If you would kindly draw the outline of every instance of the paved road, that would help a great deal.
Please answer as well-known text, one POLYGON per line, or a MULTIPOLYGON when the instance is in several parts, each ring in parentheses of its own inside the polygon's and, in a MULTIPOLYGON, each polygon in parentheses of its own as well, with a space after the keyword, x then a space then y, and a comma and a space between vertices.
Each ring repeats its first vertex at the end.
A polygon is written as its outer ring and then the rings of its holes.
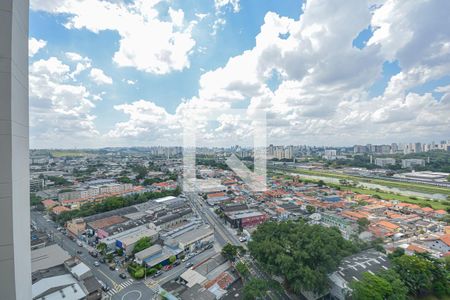
MULTIPOLYGON (((142 299, 151 299, 146 296, 155 294, 141 282, 137 282, 130 278, 123 279, 119 277, 120 273, 125 272, 125 270, 114 271, 109 269, 109 266, 105 264, 101 264, 97 267, 94 266, 94 263, 97 259, 89 255, 87 248, 78 246, 77 243, 71 240, 66 236, 56 230, 56 224, 41 213, 36 211, 31 211, 31 218, 37 229, 46 232, 50 237, 53 240, 71 255, 77 257, 92 269, 94 276, 109 286, 111 290, 105 293, 105 297, 112 297, 112 299, 122 299, 115 294, 124 295, 127 291, 138 290, 146 297, 142 299), (78 254, 77 251, 81 251, 81 254, 78 254)), ((131 300, 130 295, 123 299, 126 300, 131 300)))
POLYGON ((236 245, 243 246, 243 245, 234 234, 232 234, 223 222, 215 213, 210 210, 208 205, 204 202, 198 194, 194 193, 187 193, 186 195, 192 206, 199 216, 202 218, 214 228, 216 240, 220 246, 226 245, 224 244, 229 243, 236 245))

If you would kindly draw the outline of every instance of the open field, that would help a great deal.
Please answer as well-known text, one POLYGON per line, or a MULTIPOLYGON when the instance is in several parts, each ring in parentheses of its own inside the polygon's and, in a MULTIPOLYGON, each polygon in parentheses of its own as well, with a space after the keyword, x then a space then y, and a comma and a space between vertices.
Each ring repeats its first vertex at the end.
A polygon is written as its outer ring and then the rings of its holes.
POLYGON ((371 183, 376 184, 382 185, 388 187, 408 190, 426 193, 433 194, 441 194, 449 196, 450 194, 450 189, 444 187, 440 187, 426 184, 405 182, 400 182, 381 179, 373 178, 375 179, 370 178, 330 172, 324 171, 309 170, 295 169, 289 169, 289 171, 302 174, 320 176, 329 177, 348 180, 371 183))
POLYGON ((57 158, 66 156, 73 157, 78 157, 85 156, 87 153, 83 151, 67 150, 68 151, 62 150, 53 150, 49 152, 53 157, 57 157, 57 158))

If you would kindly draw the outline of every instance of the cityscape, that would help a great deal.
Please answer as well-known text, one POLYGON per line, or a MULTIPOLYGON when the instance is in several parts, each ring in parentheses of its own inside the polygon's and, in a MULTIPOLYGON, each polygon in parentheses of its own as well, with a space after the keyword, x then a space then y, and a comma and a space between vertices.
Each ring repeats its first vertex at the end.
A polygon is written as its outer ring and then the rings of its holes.
POLYGON ((450 300, 450 1, 434 0, 405 1, 399 0, 203 0, 1 0, 0 11, 0 300, 450 300))

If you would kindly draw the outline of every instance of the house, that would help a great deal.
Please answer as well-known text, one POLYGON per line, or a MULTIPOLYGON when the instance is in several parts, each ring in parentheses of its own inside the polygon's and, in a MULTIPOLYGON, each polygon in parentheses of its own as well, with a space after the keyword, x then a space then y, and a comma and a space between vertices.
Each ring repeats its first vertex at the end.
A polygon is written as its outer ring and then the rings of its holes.
POLYGON ((446 211, 441 209, 442 210, 435 210, 433 215, 435 216, 433 217, 440 218, 444 217, 447 213, 446 211))
POLYGON ((70 209, 66 207, 62 206, 56 206, 52 208, 52 212, 57 215, 61 214, 63 212, 70 211, 70 209))
POLYGON ((41 202, 46 209, 50 209, 54 207, 59 205, 59 203, 58 202, 51 199, 45 199, 47 200, 42 200, 41 202))
POLYGON ((410 255, 412 255, 416 253, 424 253, 429 252, 425 248, 418 245, 412 244, 410 244, 405 250, 405 254, 410 255))
POLYGON ((322 224, 331 227, 336 227, 340 230, 342 234, 345 239, 350 239, 352 235, 357 234, 358 232, 358 227, 356 223, 356 222, 339 215, 332 212, 327 212, 325 213, 321 213, 321 218, 320 220, 322 224))
POLYGON ((438 251, 444 254, 448 252, 450 252, 450 234, 445 234, 436 238, 427 240, 428 241, 424 241, 424 244, 430 248, 438 251))
POLYGON ((376 222, 375 225, 389 231, 394 232, 399 232, 401 228, 401 227, 390 222, 388 221, 383 220, 376 222))

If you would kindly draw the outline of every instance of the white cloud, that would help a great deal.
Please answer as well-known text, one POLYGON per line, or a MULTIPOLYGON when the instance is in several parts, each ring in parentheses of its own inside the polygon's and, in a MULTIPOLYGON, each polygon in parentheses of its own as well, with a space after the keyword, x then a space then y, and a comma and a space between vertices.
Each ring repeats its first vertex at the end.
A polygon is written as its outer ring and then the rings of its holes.
POLYGON ((111 85, 113 82, 112 78, 106 75, 103 70, 96 68, 92 68, 89 74, 89 76, 96 84, 100 85, 105 84, 111 85))
POLYGON ((86 87, 80 84, 73 84, 69 83, 71 70, 69 66, 54 56, 48 59, 37 61, 30 65, 29 79, 30 101, 30 122, 31 140, 30 142, 32 147, 73 147, 79 145, 81 139, 86 144, 93 145, 99 134, 95 127, 94 121, 95 117, 92 113, 97 97, 92 95, 86 87))
POLYGON ((170 21, 162 21, 159 16, 159 12, 154 6, 162 1, 156 0, 149 1, 137 0, 133 3, 112 2, 96 0, 79 0, 43 1, 33 0, 30 7, 35 10, 41 10, 55 14, 62 14, 68 17, 66 27, 70 29, 86 29, 95 33, 108 30, 116 31, 120 35, 119 48, 113 57, 114 62, 121 67, 132 67, 145 72, 157 74, 165 74, 175 71, 180 71, 190 66, 189 57, 195 45, 191 32, 195 22, 185 22, 183 11, 169 8, 170 21))
POLYGON ((76 63, 76 65, 75 69, 69 76, 74 80, 76 80, 76 76, 88 69, 91 68, 91 59, 87 57, 84 57, 77 53, 73 52, 66 52, 65 55, 69 60, 76 63))
MULTIPOLYGON (((173 115, 147 102, 133 105, 149 107, 135 112, 128 107, 124 112, 130 116, 129 121, 119 123, 112 132, 115 137, 130 135, 137 137, 158 136, 158 132, 180 134, 177 127, 169 128, 169 124, 178 124, 191 107, 202 108, 202 113, 198 116, 189 115, 198 119, 209 112, 232 107, 235 103, 249 101, 248 112, 250 116, 255 108, 267 110, 269 141, 283 143, 337 144, 342 145, 355 143, 424 140, 448 136, 450 125, 450 95, 446 87, 435 90, 445 94, 438 100, 432 94, 412 92, 414 88, 443 77, 450 73, 450 20, 444 16, 450 5, 437 0, 424 2, 406 1, 373 1, 369 4, 359 0, 340 1, 310 0, 304 7, 304 14, 297 20, 286 18, 270 12, 266 14, 260 33, 256 37, 255 47, 229 59, 226 65, 201 75, 198 96, 182 102, 173 115), (401 71, 390 79, 385 91, 378 96, 371 97, 369 91, 377 80, 381 78, 384 61, 399 61, 401 71), (353 47, 352 42, 370 24, 375 31, 365 47, 361 49, 353 47), (149 122, 145 117, 151 118, 152 114, 156 114, 158 123, 149 122), (271 81, 275 78, 279 81, 275 86, 271 81)), ((236 127, 235 119, 223 117, 215 134, 218 141, 233 144, 231 137, 225 139, 222 133, 236 127)))
POLYGON ((32 57, 39 52, 40 49, 44 48, 47 44, 48 43, 44 40, 40 39, 39 40, 33 37, 29 39, 29 56, 32 57))
POLYGON ((226 7, 231 7, 235 13, 240 11, 240 0, 215 0, 215 4, 216 10, 220 10, 226 7))
POLYGON ((135 80, 127 79, 129 80, 124 80, 127 84, 132 85, 134 85, 138 82, 135 80))

